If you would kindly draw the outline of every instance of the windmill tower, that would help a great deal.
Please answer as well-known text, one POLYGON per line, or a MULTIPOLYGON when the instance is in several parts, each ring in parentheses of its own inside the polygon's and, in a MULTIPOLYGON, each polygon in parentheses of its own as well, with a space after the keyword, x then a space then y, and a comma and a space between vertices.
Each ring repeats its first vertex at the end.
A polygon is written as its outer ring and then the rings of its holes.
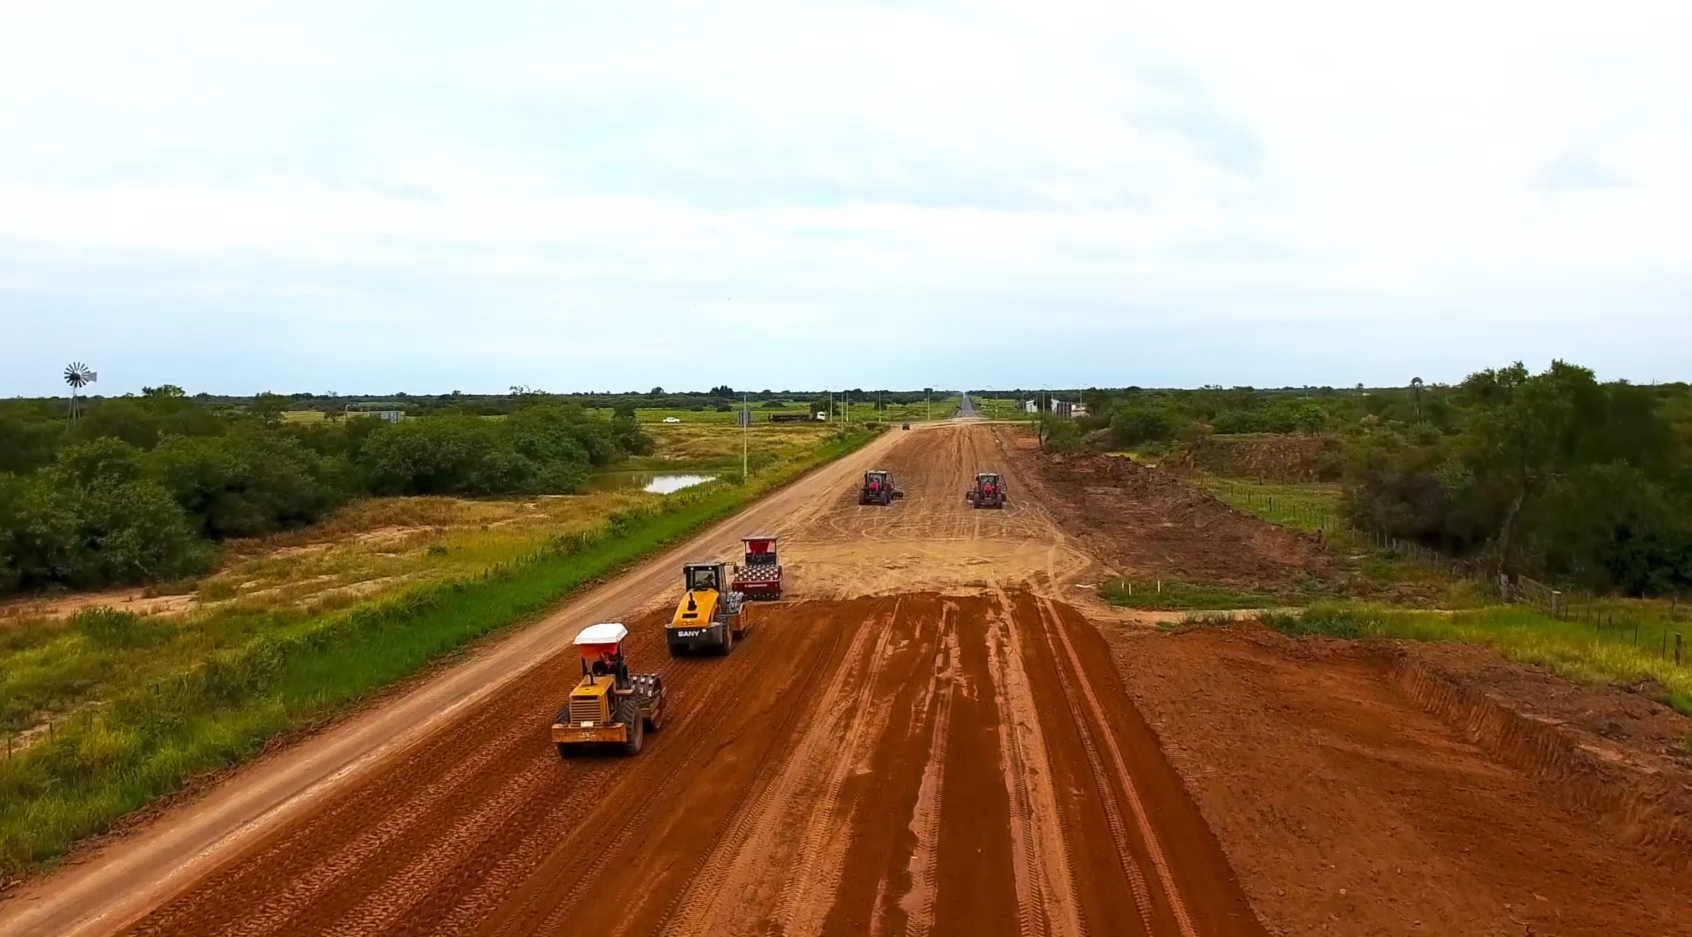
POLYGON ((97 380, 97 374, 81 362, 74 362, 67 366, 64 372, 64 379, 71 389, 69 412, 69 425, 74 428, 77 421, 77 394, 84 386, 97 380))

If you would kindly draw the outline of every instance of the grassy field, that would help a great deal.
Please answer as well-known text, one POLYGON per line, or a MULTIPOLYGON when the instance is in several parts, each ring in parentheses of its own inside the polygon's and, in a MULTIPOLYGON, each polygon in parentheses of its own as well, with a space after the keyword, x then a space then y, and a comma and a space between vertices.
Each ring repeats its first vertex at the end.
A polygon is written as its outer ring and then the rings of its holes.
POLYGON ((59 855, 77 839, 92 835, 195 775, 246 760, 275 736, 329 719, 341 708, 482 636, 545 612, 587 580, 604 576, 737 510, 757 495, 857 447, 869 436, 825 437, 764 467, 744 484, 718 482, 662 498, 635 493, 503 502, 407 499, 359 504, 322 526, 262 543, 230 545, 226 568, 196 585, 197 606, 182 614, 141 616, 92 607, 65 619, 12 619, 0 625, 0 710, 17 753, 0 762, 0 880, 59 855))
MULTIPOLYGON (((661 424, 645 427, 656 445, 653 455, 628 460, 618 467, 639 470, 739 470, 742 452, 742 431, 733 424, 693 423, 661 424)), ((752 425, 745 431, 750 467, 754 471, 773 462, 791 458, 817 446, 834 432, 834 428, 822 423, 776 424, 765 423, 752 425)))
MULTIPOLYGON (((1277 604, 1288 608, 1314 602, 1301 612, 1266 614, 1268 624, 1289 633, 1472 643, 1487 647, 1514 661, 1540 665, 1576 681, 1637 683, 1649 679, 1661 684, 1665 701, 1692 716, 1692 668, 1674 663, 1675 636, 1692 630, 1677 602, 1660 600, 1569 598, 1561 618, 1533 605, 1503 605, 1475 577, 1452 575, 1452 566, 1399 556, 1354 537, 1341 509, 1342 486, 1323 483, 1264 483, 1209 477, 1196 482, 1225 503, 1274 523, 1331 537, 1338 565, 1355 573, 1348 595, 1371 597, 1364 601, 1337 602, 1316 597, 1277 604)), ((1138 605, 1153 608, 1236 608, 1248 598, 1200 588, 1187 604, 1183 593, 1169 605, 1138 605)), ((1100 594, 1117 604, 1129 604, 1121 589, 1108 587, 1100 594)))
POLYGON ((1017 400, 993 398, 972 398, 972 402, 977 412, 986 418, 1007 420, 1028 419, 1033 415, 1023 412, 1022 402, 1017 400))
POLYGON ((1199 485, 1220 500, 1236 508, 1277 524, 1311 532, 1319 530, 1330 532, 1350 529, 1341 510, 1342 486, 1334 483, 1264 483, 1203 476, 1196 481, 1199 485))
POLYGON ((1295 583, 1286 588, 1272 591, 1248 589, 1216 583, 1120 579, 1107 582, 1099 590, 1100 597, 1119 607, 1152 610, 1221 610, 1302 607, 1326 592, 1317 582, 1295 583))

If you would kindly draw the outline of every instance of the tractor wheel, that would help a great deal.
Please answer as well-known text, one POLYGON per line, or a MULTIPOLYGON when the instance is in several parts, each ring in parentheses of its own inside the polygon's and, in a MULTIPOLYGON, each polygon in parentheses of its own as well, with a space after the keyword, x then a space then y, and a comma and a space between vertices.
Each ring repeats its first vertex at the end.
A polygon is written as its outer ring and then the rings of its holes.
POLYGON ((674 658, 678 658, 686 656, 688 651, 687 645, 680 643, 669 643, 668 648, 670 656, 674 658))
POLYGON ((643 717, 644 729, 646 733, 658 733, 662 728, 662 716, 653 716, 651 717, 643 717))
POLYGON ((564 760, 570 760, 576 758, 580 753, 578 747, 574 745, 563 743, 558 743, 557 746, 559 757, 564 760))
POLYGON ((725 625, 723 638, 720 648, 720 652, 723 656, 727 656, 732 652, 735 642, 735 634, 734 630, 731 626, 725 625))
POLYGON ((625 755, 632 756, 638 754, 643 747, 645 721, 640 712, 638 703, 631 699, 625 699, 620 709, 620 719, 627 728, 626 739, 622 746, 622 750, 625 755))

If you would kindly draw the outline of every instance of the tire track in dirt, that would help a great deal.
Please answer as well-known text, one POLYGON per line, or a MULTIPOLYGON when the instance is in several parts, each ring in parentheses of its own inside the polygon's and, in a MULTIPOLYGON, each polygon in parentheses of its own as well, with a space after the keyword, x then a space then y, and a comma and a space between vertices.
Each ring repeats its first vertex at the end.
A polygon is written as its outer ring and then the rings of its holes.
MULTIPOLYGON (((1123 686, 1102 636, 1074 609, 1026 592, 1011 596, 1015 617, 1030 632, 1031 667, 1047 698, 1061 701, 1070 718, 1061 721, 1080 756, 1059 759, 1070 766, 1081 764, 1096 795, 1088 806, 1103 808, 1110 833, 1108 844, 1093 843, 1089 851, 1111 854, 1125 868, 1142 867, 1150 898, 1136 900, 1136 913, 1145 918, 1150 934, 1217 934, 1262 935, 1265 931, 1246 901, 1215 838, 1123 686)), ((1071 820, 1071 828, 1086 831, 1094 827, 1071 820)))
POLYGON ((796 846, 816 840, 817 822, 802 813, 811 793, 819 787, 818 776, 853 735, 863 715, 863 703, 892 632, 898 602, 893 608, 857 629, 844 660, 820 698, 811 725, 780 769, 776 781, 751 802, 694 884, 663 932, 673 937, 737 932, 756 924, 746 918, 769 913, 769 904, 780 904, 794 879, 783 878, 771 883, 772 869, 792 870, 797 881, 815 880, 816 852, 794 854, 796 846), (784 834, 796 823, 805 823, 798 842, 784 834))
POLYGON ((935 725, 931 716, 936 707, 937 673, 944 669, 944 645, 953 606, 930 596, 908 596, 904 601, 890 660, 883 667, 873 694, 884 701, 889 711, 866 753, 855 760, 843 797, 850 803, 852 832, 848 848, 839 857, 834 900, 819 923, 796 922, 790 933, 819 933, 824 937, 856 937, 866 932, 901 932, 905 914, 892 896, 912 888, 909 867, 915 844, 909 827, 916 813, 924 769, 931 757, 935 725))
MULTIPOLYGON (((550 720, 540 713, 557 707, 574 676, 574 656, 562 656, 538 675, 536 692, 519 721, 529 742, 522 756, 510 758, 509 770, 482 779, 479 789, 467 799, 472 808, 466 815, 463 804, 453 804, 421 835, 387 843, 380 860, 361 867, 358 880, 341 886, 319 906, 306 909, 297 915, 303 919, 337 918, 329 933, 357 935, 414 930, 419 916, 412 913, 416 905, 447 892, 449 883, 469 879, 459 868, 467 859, 487 853, 494 838, 534 828, 530 815, 537 805, 555 799, 549 794, 561 783, 592 785, 616 776, 613 764, 560 765, 545 730, 550 720), (350 895, 364 895, 347 909, 350 895)), ((660 645, 653 629, 659 619, 650 616, 636 621, 629 645, 632 659, 648 661, 660 645)), ((684 688, 688 675, 680 675, 684 688)))
MULTIPOLYGON (((697 851, 685 865, 687 873, 676 878, 679 884, 654 920, 653 930, 685 911, 684 905, 689 894, 699 894, 695 884, 707 876, 706 868, 726 838, 743 841, 747 818, 751 813, 749 806, 757 801, 782 761, 783 752, 778 745, 773 744, 763 751, 738 789, 740 793, 724 811, 723 820, 713 831, 706 847, 697 851)), ((825 650, 810 657, 805 672, 795 685, 805 687, 813 686, 825 668, 841 659, 842 628, 830 628, 825 650)), ((776 730, 777 739, 787 739, 798 733, 797 725, 810 714, 807 706, 780 706, 783 717, 776 730)), ((673 870, 679 864, 671 863, 667 868, 673 870)), ((854 636, 862 629, 853 629, 854 636)))
MULTIPOLYGON (((444 896, 438 888, 427 894, 429 903, 410 916, 417 921, 431 923, 431 928, 404 927, 393 934, 429 933, 436 923, 448 932, 464 933, 490 918, 523 923, 522 933, 535 933, 536 919, 576 903, 597 874, 603 873, 616 847, 627 844, 659 798, 642 794, 635 812, 614 812, 602 822, 595 817, 606 812, 603 803, 580 792, 597 793, 616 783, 617 787, 654 788, 661 794, 686 778, 680 768, 719 740, 726 720, 735 715, 731 707, 716 704, 745 679, 749 657, 770 655, 740 644, 737 659, 672 662, 677 676, 703 677, 698 688, 674 677, 665 677, 670 694, 691 693, 693 705, 670 719, 653 746, 653 758, 642 757, 630 765, 613 758, 594 766, 604 771, 583 782, 558 786, 530 803, 524 814, 506 823, 498 840, 464 852, 458 876, 465 885, 444 896), (584 838, 603 838, 607 829, 613 830, 610 841, 596 847, 589 862, 571 870, 567 885, 560 890, 558 877, 548 874, 569 863, 572 846, 584 838)), ((544 759, 556 766, 556 754, 544 759)))
POLYGON ((193 892, 165 905, 138 924, 133 933, 143 935, 180 933, 191 927, 222 933, 267 934, 285 929, 288 921, 329 889, 356 872, 369 874, 359 863, 395 841, 403 841, 410 830, 426 825, 434 814, 453 809, 466 787, 488 781, 480 773, 503 763, 524 747, 532 733, 516 715, 522 707, 518 698, 508 698, 472 716, 461 726, 461 734, 494 739, 466 759, 448 744, 411 752, 404 760, 406 775, 416 784, 370 783, 333 805, 313 823, 285 829, 247 861, 216 873, 193 892))
POLYGON ((877 697, 878 680, 888 659, 898 624, 901 600, 896 600, 893 611, 870 651, 861 686, 851 708, 853 714, 844 737, 837 746, 820 796, 814 801, 799 842, 800 860, 796 873, 783 876, 773 917, 783 933, 808 934, 817 932, 833 900, 843 873, 842 859, 849 844, 857 805, 841 809, 842 793, 850 773, 871 756, 866 741, 877 741, 890 715, 890 700, 877 697))
MULTIPOLYGON (((1196 931, 1185 900, 1175 883, 1169 862, 1115 738, 1109 730, 1109 722, 1063 624, 1048 600, 1040 599, 1038 603, 1037 619, 1041 636, 1050 645, 1052 635, 1056 633, 1070 666, 1068 672, 1074 676, 1094 722, 1100 729, 1116 779, 1122 788, 1135 822, 1135 832, 1144 844, 1162 890, 1164 903, 1169 909, 1182 937, 1196 937, 1196 931)), ((1070 704, 1084 733, 1090 734, 1085 716, 1070 704)), ((1106 784, 1100 783, 1101 798, 1109 800, 1113 797, 1106 784)), ((1101 771, 1096 776, 1102 781, 1108 775, 1101 771)), ((1066 692, 1066 703, 1073 699, 1066 692)))
POLYGON ((1063 829, 1055 825, 1058 812, 1038 711, 1022 661, 1018 626, 1008 618, 1008 602, 1001 601, 990 615, 987 634, 989 671, 1001 715, 999 725, 1001 760, 1000 769, 1012 809, 1011 833, 1019 910, 1019 930, 1026 937, 1077 937, 1084 933, 1076 903, 1067 842, 1063 829))
POLYGON ((1128 826, 1114 792, 1107 782, 1107 768, 1099 754, 1095 740, 1082 715, 1076 708, 1067 680, 1060 678, 1059 687, 1072 723, 1077 729, 1090 772, 1098 807, 1104 812, 1120 867, 1132 891, 1141 934, 1156 934, 1151 915, 1154 905, 1144 871, 1129 846, 1130 838, 1128 826))
MULTIPOLYGON (((925 696, 931 707, 923 716, 932 720, 928 752, 908 828, 913 840, 906 869, 910 886, 897 903, 906 918, 905 937, 926 937, 934 929, 937 882, 937 859, 946 758, 949 743, 952 702, 959 673, 959 651, 957 635, 951 620, 958 610, 956 603, 947 603, 940 625, 940 646, 925 696)), ((872 927, 872 933, 880 933, 879 928, 872 927)), ((872 919, 879 925, 882 917, 872 919)))

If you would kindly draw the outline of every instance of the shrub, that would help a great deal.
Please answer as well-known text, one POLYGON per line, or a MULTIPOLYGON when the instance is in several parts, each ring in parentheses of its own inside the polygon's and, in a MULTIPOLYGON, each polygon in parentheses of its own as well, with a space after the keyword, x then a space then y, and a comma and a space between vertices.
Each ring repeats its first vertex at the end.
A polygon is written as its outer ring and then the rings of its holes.
POLYGON ((1175 438, 1178 426, 1176 420, 1167 409, 1141 403, 1130 403, 1118 407, 1111 413, 1110 430, 1117 445, 1123 448, 1131 448, 1154 442, 1167 442, 1175 438))

